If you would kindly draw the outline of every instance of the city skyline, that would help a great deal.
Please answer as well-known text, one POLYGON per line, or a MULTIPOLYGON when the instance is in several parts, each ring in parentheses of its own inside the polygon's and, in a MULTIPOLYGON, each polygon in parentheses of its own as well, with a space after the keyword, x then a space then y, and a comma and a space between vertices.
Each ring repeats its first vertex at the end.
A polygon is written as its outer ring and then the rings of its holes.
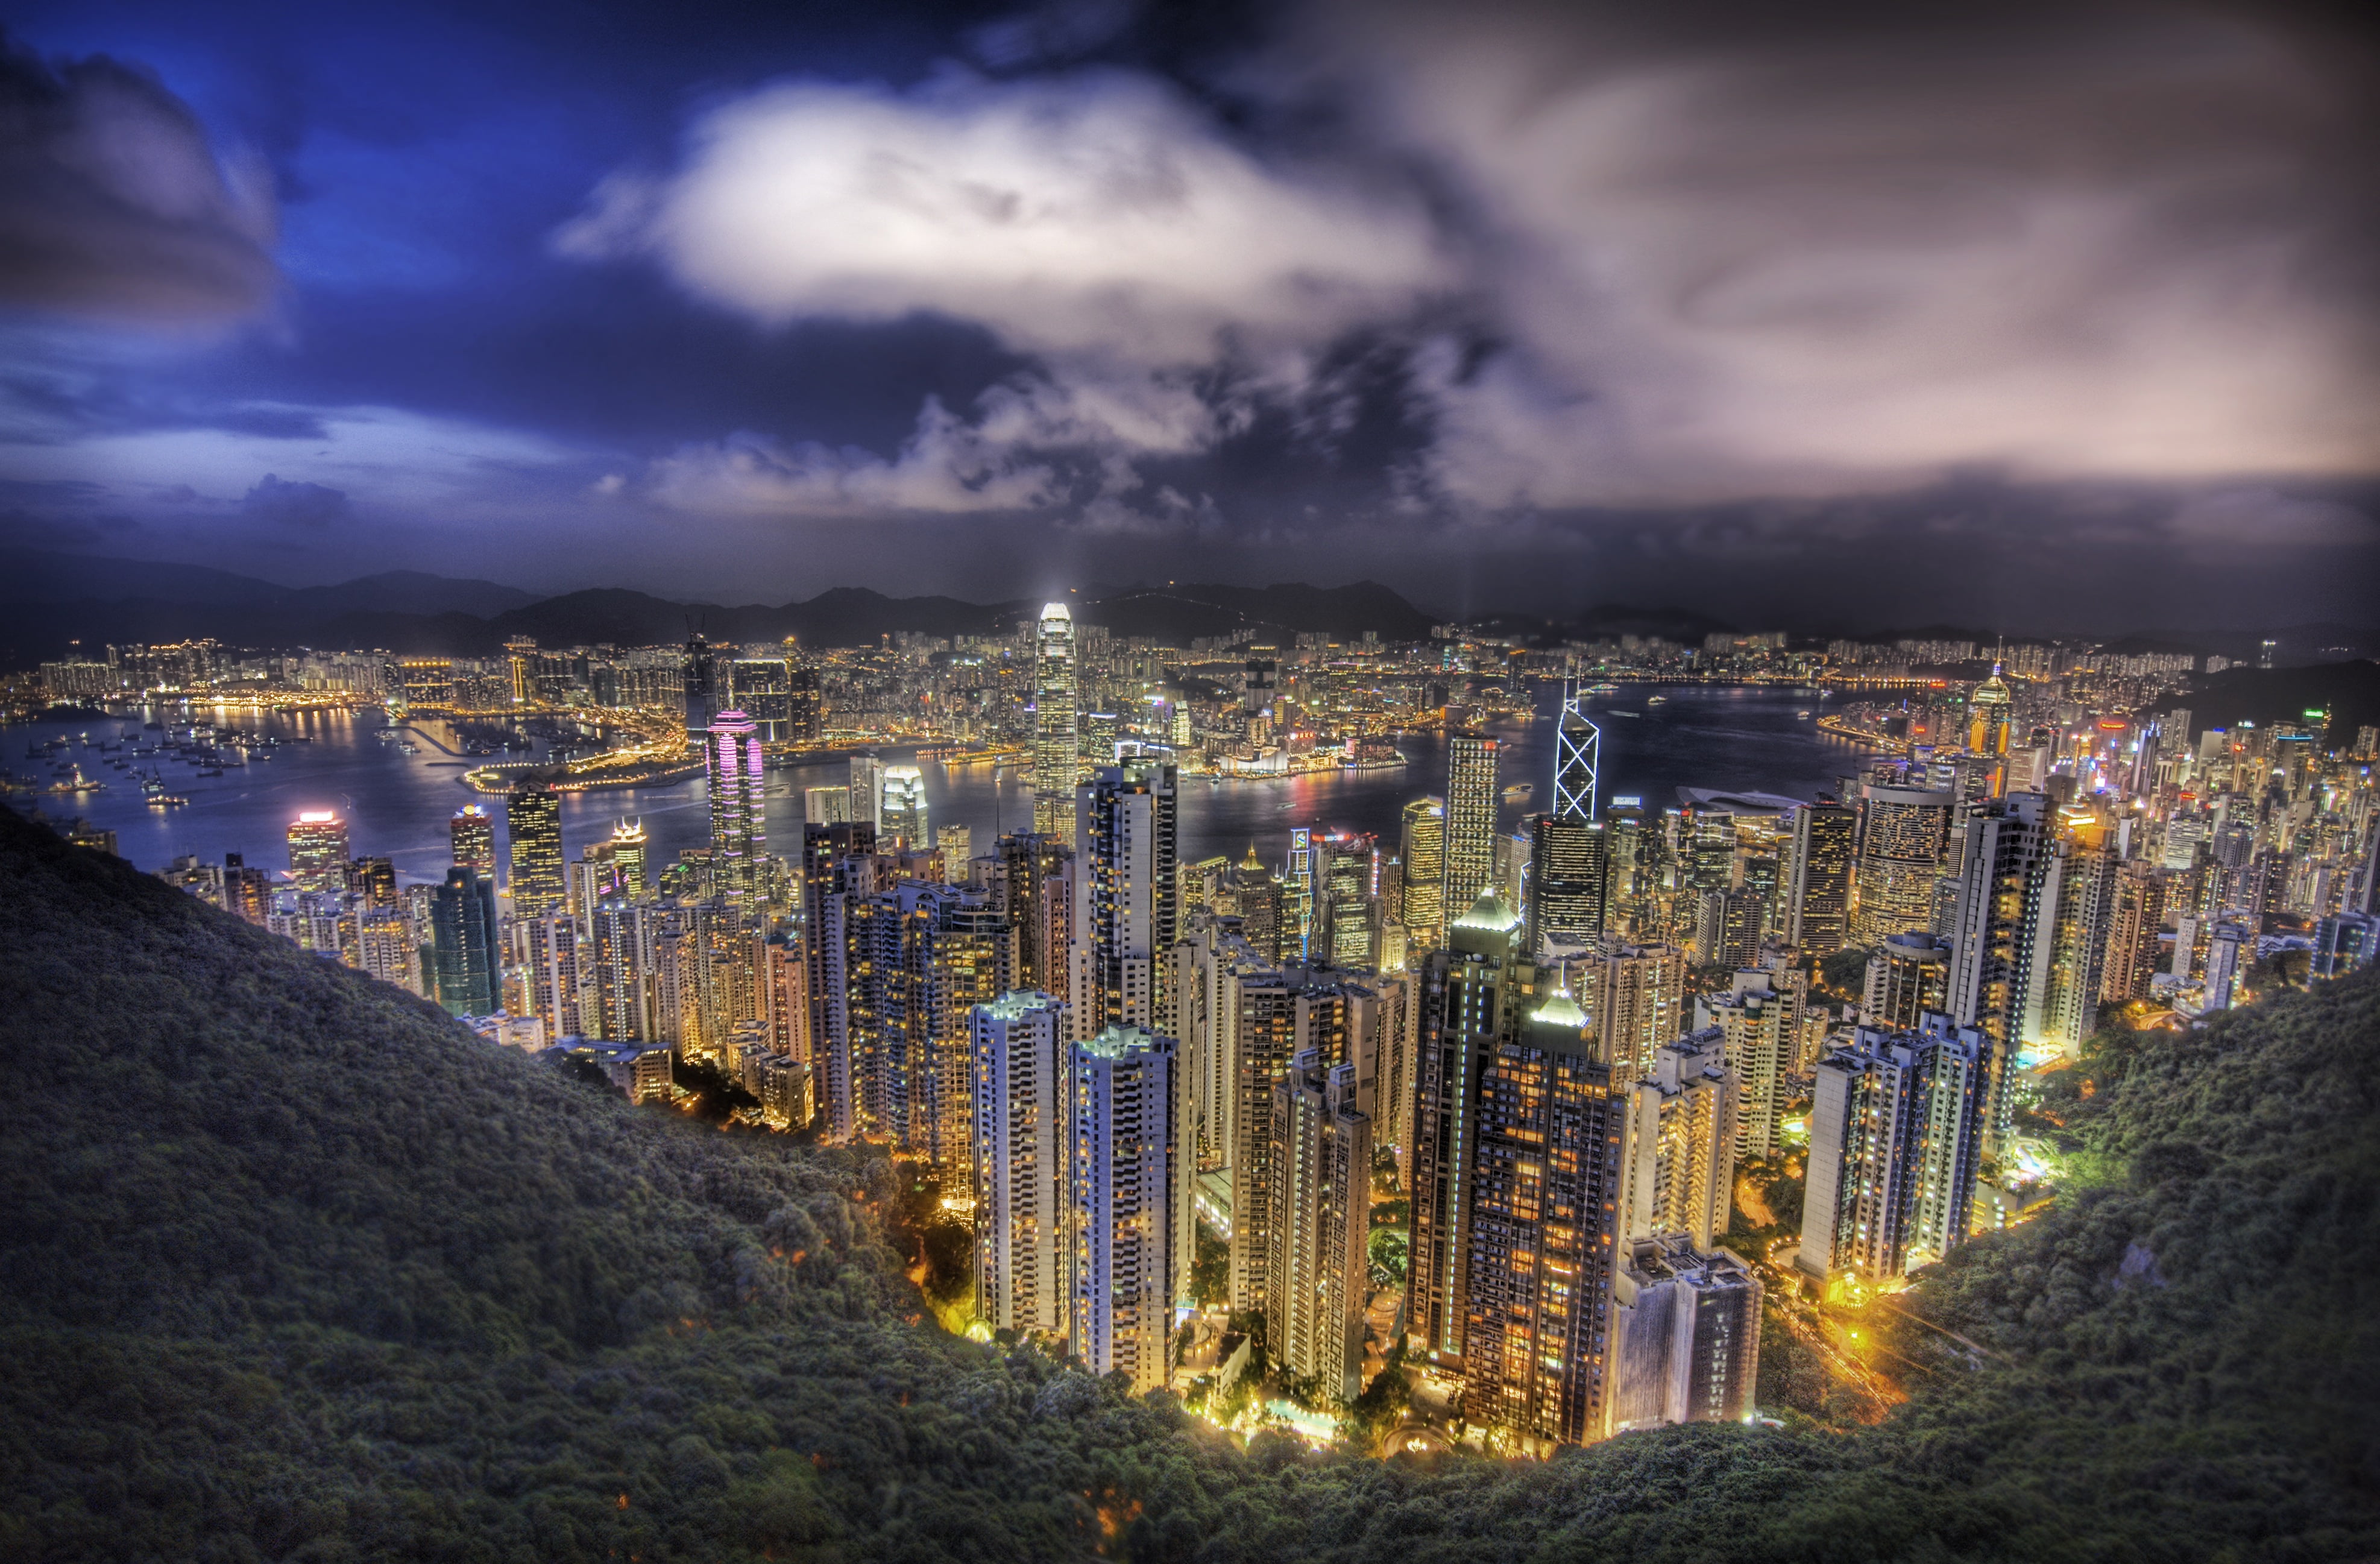
POLYGON ((733 601, 758 576, 777 601, 842 585, 1023 599, 1096 580, 1296 580, 1334 556, 1451 616, 1677 600, 1740 624, 1781 600, 1846 624, 1921 586, 1936 621, 2105 632, 2350 617, 2380 568, 2371 224, 2350 171, 2371 133, 2370 52, 2312 11, 2171 5, 1803 10, 1791 31, 1724 4, 1664 14, 1408 5, 1354 12, 1320 0, 1271 13, 1126 6, 887 7, 833 18, 620 10, 600 30, 544 13, 281 6, 35 6, 14 20, 0 91, 17 107, 0 237, 21 255, 0 297, 15 376, 0 406, 0 541, 212 564, 311 585, 397 567, 497 579, 540 593, 632 583, 679 599, 733 601), (932 169, 907 187, 868 171, 932 169), (135 164, 77 150, 141 147, 135 164))
POLYGON ((1811 1, 894 0, 882 5, 33 0, 0 30, 0 1018, 29 1087, 0 1100, 18 1219, 0 1238, 13 1345, 0 1527, 30 1557, 1354 1559, 2380 1558, 2371 1275, 2380 932, 2380 45, 2330 7, 2246 0, 1811 1))

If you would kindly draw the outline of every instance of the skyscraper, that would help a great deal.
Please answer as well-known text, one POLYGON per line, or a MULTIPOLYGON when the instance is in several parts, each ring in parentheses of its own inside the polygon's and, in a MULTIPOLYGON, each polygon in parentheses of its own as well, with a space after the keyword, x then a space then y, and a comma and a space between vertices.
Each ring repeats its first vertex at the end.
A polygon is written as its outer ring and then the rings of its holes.
POLYGON ((698 741, 724 699, 716 655, 702 634, 692 634, 685 649, 683 708, 685 729, 689 738, 698 741))
POLYGON ((753 721, 759 738, 766 744, 781 744, 795 737, 792 721, 791 671, 787 662, 782 658, 738 659, 725 664, 728 685, 723 698, 753 721))
POLYGON ((507 798, 506 814, 511 866, 511 891, 514 916, 521 921, 540 918, 562 907, 565 898, 564 849, 559 818, 559 795, 540 784, 516 788, 507 798))
POLYGON ((733 709, 719 712, 711 721, 705 746, 709 765, 709 795, 713 882, 719 891, 745 921, 758 921, 765 912, 766 894, 763 864, 766 849, 763 753, 754 722, 745 714, 733 709))
POLYGON ((597 1012, 593 1018, 605 1040, 615 1042, 644 1040, 648 1035, 646 992, 652 931, 641 907, 619 895, 604 897, 594 909, 591 930, 595 966, 597 1012))
POLYGON ((1065 839, 1075 825, 1075 790, 1077 767, 1077 698, 1074 628, 1069 609, 1063 602, 1050 602, 1042 610, 1036 636, 1035 738, 1032 785, 1035 796, 1034 831, 1065 839))
POLYGON ((349 857, 348 827, 332 810, 303 811, 287 830, 286 837, 292 882, 299 892, 336 892, 343 888, 349 857))
POLYGON ((2016 1040, 2028 1049, 2071 1061, 2095 1029, 2114 897, 2116 861, 2108 848, 2069 838, 2056 842, 2039 863, 2030 979, 2016 1040))
POLYGON ((450 819, 452 864, 474 869, 482 879, 492 883, 497 879, 492 818, 482 806, 471 804, 460 807, 450 819))
POLYGON ((650 890, 647 834, 638 818, 625 818, 615 823, 609 843, 613 879, 622 893, 633 901, 644 901, 650 890))
POLYGON ((1653 1069, 1629 1087, 1628 1176, 1621 1211, 1624 1238, 1641 1238, 1661 1233, 1684 1233, 1698 1250, 1707 1251, 1730 1224, 1737 1148, 1738 1082, 1726 1059, 1724 1033, 1715 1028, 1682 1037, 1656 1051, 1653 1069))
POLYGON ((1266 1316, 1268 1355, 1291 1376, 1316 1380, 1332 1396, 1351 1401, 1360 1393, 1368 1261, 1371 1119, 1358 1109, 1358 1063, 1327 1064, 1318 1049, 1297 1053, 1288 1075, 1274 1086, 1270 1129, 1272 1168, 1266 1316))
POLYGON ((1445 812, 1443 907, 1469 907, 1479 894, 1495 883, 1498 816, 1500 804, 1499 771, 1500 742, 1479 732, 1460 732, 1448 738, 1449 776, 1445 812))
POLYGON ((1787 858, 1782 933, 1786 942, 1810 954, 1823 957, 1845 947, 1849 940, 1857 812, 1842 806, 1823 802, 1798 806, 1793 812, 1787 858))
POLYGON ((1817 1066, 1798 1267, 1824 1281, 1852 1272, 1872 1282, 1891 1279, 1942 1257, 1967 1238, 1987 1114, 1993 1041, 1978 1027, 1954 1025, 1947 1016, 1933 1012, 1912 1032, 1858 1027, 1852 1045, 1828 1054, 1817 1066))
POLYGON ((852 821, 868 823, 882 835, 883 762, 873 754, 853 756, 848 762, 848 782, 847 818, 852 821))
POLYGON ((1947 1001, 1949 951, 1948 942, 1926 931, 1913 930, 1889 936, 1867 960, 1860 1017, 1862 1024, 1890 1031, 1914 1031, 1924 1012, 1944 1011, 1947 1001))
POLYGON ((928 808, 921 769, 913 765, 892 765, 883 769, 879 819, 880 841, 885 843, 884 851, 929 851, 934 843, 928 822, 928 808))
POLYGON ((1672 944, 1646 946, 1618 945, 1606 952, 1587 987, 1586 1006, 1595 1024, 1605 1057, 1630 1080, 1651 1070, 1656 1051, 1685 1031, 1686 952, 1672 944))
POLYGON ((1603 940, 1609 865, 1608 836, 1602 822, 1558 814, 1534 816, 1530 820, 1531 865, 1527 912, 1528 945, 1532 954, 1542 954, 1548 940, 1569 947, 1596 950, 1603 940))
POLYGON ((1764 970, 1738 970, 1726 994, 1699 996, 1695 1002, 1696 1037, 1717 1031, 1727 1065, 1738 1085, 1736 1151, 1742 1156, 1768 1157, 1778 1149, 1777 1124, 1787 1096, 1786 1077, 1794 1068, 1795 1024, 1801 1011, 1795 995, 1776 989, 1771 974, 1764 970))
POLYGON ((1073 1345, 1093 1375, 1124 1372, 1135 1395, 1164 1384, 1171 1367, 1176 1244, 1187 1241, 1176 1231, 1173 1090, 1174 1041, 1135 1026, 1110 1026, 1071 1048, 1069 1092, 1073 1345))
POLYGON ((1608 1433, 1612 1296, 1627 1103, 1590 1037, 1585 1012, 1559 989, 1497 1041, 1479 1084, 1466 1261, 1463 1412, 1468 1421, 1489 1429, 1489 1444, 1533 1453, 1593 1441, 1608 1433))
POLYGON ((529 1010, 544 1023, 549 1042, 584 1035, 578 933, 575 918, 558 910, 516 921, 516 927, 527 948, 527 987, 529 1010))
POLYGON ((2108 918, 2107 946, 2102 972, 2101 1000, 2117 1006, 2147 995, 2160 953, 2160 933, 2166 910, 2168 876, 2153 863, 2143 859, 2128 859, 2117 866, 2108 918))
POLYGON ((1445 813, 1442 802, 1426 797, 1408 804, 1403 809, 1402 843, 1402 922, 1410 933, 1415 950, 1436 948, 1444 939, 1445 813))
POLYGON ((1758 1368, 1763 1287, 1754 1269, 1731 1251, 1693 1244, 1681 1233, 1638 1237, 1626 1243, 1615 1285, 1610 1425, 1613 1431, 1699 1421, 1735 1422, 1753 1410, 1758 1368))
POLYGON ((1407 1285, 1408 1330, 1433 1362, 1459 1364, 1464 1349, 1465 1287, 1472 1168, 1480 1077, 1505 1018, 1521 927, 1510 909, 1489 892, 1450 926, 1447 947, 1431 953, 1423 964, 1409 1182, 1412 1218, 1407 1285))
POLYGON ((487 1016, 501 1010, 498 980, 500 953, 494 883, 471 867, 457 865, 433 894, 431 912, 433 963, 440 1003, 454 1015, 487 1016))
POLYGON ((1893 933, 1932 927, 1935 885, 1944 872, 1950 846, 1952 818, 1959 800, 1955 791, 1899 787, 1872 782, 1862 788, 1861 842, 1854 887, 1853 943, 1873 949, 1893 933))
POLYGON ((1062 1001, 1045 993, 1017 990, 970 1011, 977 1303, 978 1315, 993 1328, 1061 1334, 1069 1327, 1068 1266, 1072 1256, 1066 1177, 1071 1148, 1067 1087, 1070 1055, 1062 1001))
POLYGON ((1075 888, 1075 936, 1083 990, 1073 997, 1081 1036, 1116 1025, 1152 1027, 1160 1018, 1166 961, 1176 938, 1178 885, 1176 839, 1178 805, 1175 767, 1161 762, 1134 761, 1098 769, 1077 792, 1075 833, 1081 855, 1075 888))
POLYGON ((1585 715, 1580 696, 1573 683, 1566 692, 1558 726, 1552 815, 1566 820, 1593 821, 1597 817, 1600 732, 1585 715))
POLYGON ((1989 1098, 1984 1134, 1985 1152, 1997 1155, 2011 1107, 2004 1079, 2014 1065, 2014 1043, 2028 1006, 2044 879, 2041 871, 2048 843, 2047 799, 2039 794, 2018 794, 1988 803, 1965 822, 1955 927, 1947 978, 1947 1012, 1958 1025, 1979 1027, 1991 1041, 1989 1098))

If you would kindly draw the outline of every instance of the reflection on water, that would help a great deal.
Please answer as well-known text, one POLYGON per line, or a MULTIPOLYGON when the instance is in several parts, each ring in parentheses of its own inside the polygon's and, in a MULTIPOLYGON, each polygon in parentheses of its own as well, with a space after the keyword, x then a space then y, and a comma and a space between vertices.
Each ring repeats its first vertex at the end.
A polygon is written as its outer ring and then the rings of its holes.
MULTIPOLYGON (((427 744, 410 757, 373 736, 382 721, 378 711, 270 715, 225 709, 222 725, 283 737, 275 755, 211 779, 164 755, 138 763, 163 770, 169 788, 191 802, 174 811, 148 807, 130 771, 113 769, 94 747, 64 750, 55 757, 110 783, 103 793, 9 799, 21 811, 34 802, 55 818, 78 814, 116 833, 123 855, 148 870, 187 853, 217 862, 229 851, 268 868, 285 867, 285 829, 299 810, 334 807, 349 821, 355 853, 392 856, 403 879, 438 879, 449 863, 446 819, 464 803, 482 802, 502 820, 501 801, 474 794, 458 781, 466 764, 427 744)), ((1623 688, 1589 707, 1603 731, 1604 797, 1636 794, 1655 810, 1674 804, 1680 785, 1760 790, 1807 798, 1855 767, 1860 751, 1819 734, 1795 712, 1817 706, 1815 695, 1789 690, 1673 685, 1623 688)), ((1184 781, 1179 848, 1185 860, 1245 853, 1251 843, 1267 861, 1279 860, 1293 825, 1377 832, 1392 844, 1404 803, 1444 789, 1443 742, 1435 734, 1414 734, 1399 742, 1410 763, 1398 769, 1249 782, 1184 781)), ((564 795, 565 849, 573 856, 623 816, 641 817, 658 862, 708 841, 705 784, 696 778, 662 786, 564 795)), ((980 853, 998 831, 1029 826, 1032 797, 1017 770, 952 769, 923 765, 932 825, 968 825, 980 853)), ((1505 800, 1506 829, 1550 798, 1557 697, 1547 691, 1537 721, 1501 723, 1494 730, 1510 743, 1503 781, 1536 784, 1530 798, 1505 800)), ((0 766, 47 783, 50 765, 25 758, 27 744, 87 732, 95 745, 126 732, 152 743, 162 736, 132 717, 0 727, 0 766)), ((799 842, 803 789, 844 784, 848 766, 837 760, 769 773, 770 837, 782 854, 799 842)), ((423 725, 451 743, 441 724, 423 725)))

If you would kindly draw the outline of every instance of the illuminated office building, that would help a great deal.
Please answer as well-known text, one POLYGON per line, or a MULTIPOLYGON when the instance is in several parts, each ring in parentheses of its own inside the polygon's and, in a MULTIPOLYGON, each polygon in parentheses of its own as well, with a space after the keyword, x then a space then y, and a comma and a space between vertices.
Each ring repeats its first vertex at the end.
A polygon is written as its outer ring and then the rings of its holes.
POLYGON ((622 894, 634 901, 643 901, 650 890, 647 834, 638 818, 623 818, 615 822, 609 843, 613 879, 622 894))
POLYGON ((1069 1226, 1072 1242, 1072 1346, 1093 1375, 1123 1373, 1135 1395, 1164 1385, 1172 1366, 1177 1244, 1188 1241, 1177 1231, 1173 1100, 1174 1041, 1135 1026, 1110 1026, 1071 1047, 1069 1058, 1069 1226))
POLYGON ((934 847, 942 858, 944 877, 955 881, 969 875, 972 854, 972 829, 964 825, 946 825, 937 829, 934 834, 934 847))
POLYGON ((1075 825, 1075 789, 1078 766, 1077 708, 1075 631, 1068 607, 1061 601, 1044 606, 1036 635, 1035 697, 1035 734, 1032 782, 1035 798, 1034 832, 1067 840, 1075 825))
POLYGON ((1498 740, 1478 732, 1462 732, 1450 735, 1447 742, 1449 775, 1445 809, 1443 907, 1468 907, 1482 891, 1496 884, 1496 843, 1500 798, 1499 770, 1501 746, 1498 740))
POLYGON ((1433 949, 1444 940, 1445 813, 1441 801, 1425 798, 1409 803, 1402 811, 1402 919, 1416 950, 1433 949))
POLYGON ((1407 1293, 1408 1331, 1433 1364, 1459 1365, 1464 1348, 1467 1230, 1480 1077, 1513 999, 1508 989, 1523 974, 1515 948, 1522 935, 1519 920, 1491 893, 1486 893, 1449 927, 1447 946, 1425 959, 1418 982, 1419 1024, 1408 1182, 1412 1200, 1407 1293))
POLYGON ((763 753, 754 723, 746 714, 731 709, 716 714, 703 744, 708 760, 713 885, 747 922, 764 916, 766 897, 763 860, 766 851, 763 753))
POLYGON ((1609 861, 1609 837, 1603 823, 1580 817, 1555 814, 1534 816, 1529 822, 1531 856, 1527 904, 1527 944, 1533 953, 1544 954, 1549 943, 1591 951, 1599 948, 1603 938, 1609 861))
POLYGON ((344 889, 349 855, 348 826, 331 810, 301 812, 286 832, 292 886, 300 892, 332 893, 344 889))
POLYGON ((1558 725, 1555 774, 1553 781, 1553 817, 1565 820, 1592 821, 1597 818, 1600 732, 1584 714, 1583 698, 1573 684, 1565 696, 1558 725))
POLYGON ((995 883, 1016 930, 1017 986, 1029 990, 1062 992, 1068 988, 1067 946, 1073 922, 1074 855, 1062 838, 1016 831, 1001 837, 994 845, 995 883))
MULTIPOLYGON (((565 898, 565 853, 561 830, 559 795, 542 785, 517 787, 506 799, 506 818, 511 869, 510 889, 514 916, 523 920, 541 918, 563 907, 565 898)), ((548 1029, 551 1037, 562 1036, 548 1029)))
POLYGON ((1060 1336, 1069 1325, 1068 1267, 1073 1249, 1066 1227, 1070 1133, 1067 1089, 1070 1055, 1062 1001, 1046 993, 1018 990, 970 1010, 977 1313, 992 1328, 1060 1336))
POLYGON ((718 657, 703 635, 698 633, 690 637, 684 652, 683 717, 686 736, 698 743, 713 717, 728 701, 718 657))
POLYGON ((481 806, 471 804, 459 808, 450 820, 452 864, 472 869, 492 884, 496 879, 495 855, 492 818, 481 806))
POLYGON ((1863 785, 1861 843, 1856 869, 1852 943, 1873 949, 1893 933, 1933 927, 1935 887, 1948 867, 1958 794, 1954 791, 1900 787, 1873 782, 1863 785))
POLYGON ((1852 808, 1824 802, 1798 806, 1792 813, 1780 931, 1786 942, 1810 954, 1824 956, 1844 948, 1849 942, 1857 816, 1852 808))
POLYGON ((1609 1433, 1612 1298, 1628 1104, 1590 1037, 1584 1012, 1559 989, 1495 1042, 1479 1080, 1468 1219, 1463 1249, 1466 1268, 1463 1411, 1467 1421, 1487 1430, 1490 1447, 1535 1454, 1597 1439, 1609 1433))
POLYGON ((933 841, 928 822, 928 808, 921 769, 913 765, 892 765, 883 769, 878 818, 880 841, 886 852, 929 851, 933 841))

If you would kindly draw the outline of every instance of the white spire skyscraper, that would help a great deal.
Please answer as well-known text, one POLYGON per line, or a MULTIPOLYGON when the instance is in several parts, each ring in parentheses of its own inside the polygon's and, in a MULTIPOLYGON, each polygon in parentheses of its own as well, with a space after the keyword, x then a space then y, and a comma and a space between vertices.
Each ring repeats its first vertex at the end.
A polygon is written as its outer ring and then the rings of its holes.
POLYGON ((1558 818, 1588 821, 1596 818, 1600 738, 1599 730, 1585 716, 1581 696, 1573 680, 1567 683, 1558 730, 1554 787, 1553 813, 1558 818))
POLYGON ((1035 832, 1071 841, 1075 811, 1074 793, 1077 768, 1077 701, 1074 628, 1069 609, 1063 602, 1050 602, 1043 609, 1037 630, 1035 688, 1036 721, 1032 784, 1035 795, 1035 832))

